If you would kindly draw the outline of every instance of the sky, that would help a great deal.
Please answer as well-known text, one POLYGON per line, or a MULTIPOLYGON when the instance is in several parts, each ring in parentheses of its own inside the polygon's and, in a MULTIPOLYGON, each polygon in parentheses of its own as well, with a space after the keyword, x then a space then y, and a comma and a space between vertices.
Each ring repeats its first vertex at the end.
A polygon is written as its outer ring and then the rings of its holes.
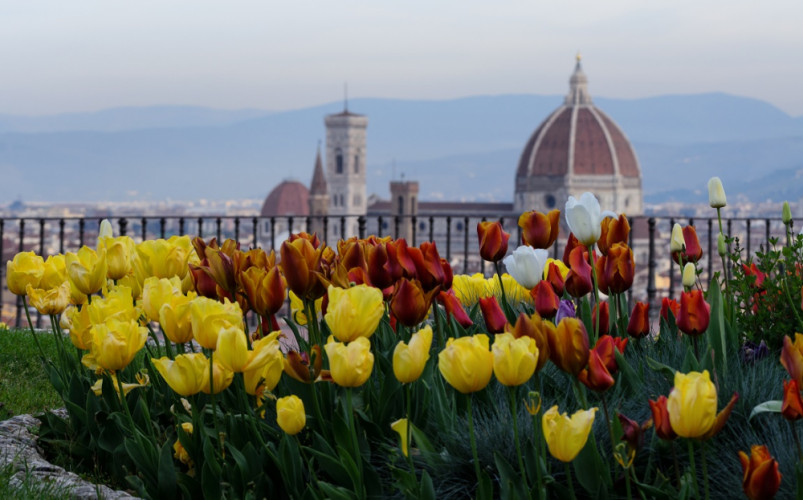
POLYGON ((592 95, 615 98, 638 98, 658 95, 723 92, 766 100, 793 116, 803 116, 803 66, 800 54, 803 47, 803 3, 799 0, 611 0, 389 1, 326 0, 256 1, 230 0, 142 0, 123 2, 76 0, 41 0, 0 3, 0 114, 50 114, 124 106, 193 105, 221 108, 295 109, 341 99, 347 81, 350 96, 416 99, 443 99, 492 94, 566 94, 576 52, 581 52, 592 95))

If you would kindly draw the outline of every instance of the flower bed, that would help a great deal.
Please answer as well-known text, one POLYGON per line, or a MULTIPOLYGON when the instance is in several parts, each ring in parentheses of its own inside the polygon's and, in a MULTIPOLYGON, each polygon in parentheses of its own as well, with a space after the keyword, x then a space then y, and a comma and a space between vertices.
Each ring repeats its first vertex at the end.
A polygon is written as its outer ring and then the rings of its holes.
MULTIPOLYGON (((744 284, 760 288, 764 282, 737 275, 731 283, 717 276, 705 287, 696 264, 703 253, 692 227, 673 230, 671 254, 683 271, 685 289, 678 303, 665 298, 658 316, 641 302, 629 307, 625 296, 636 273, 626 217, 602 212, 589 193, 568 200, 563 214, 571 231, 562 261, 548 259, 547 249, 558 239, 560 212, 522 214, 523 245, 508 253, 509 236, 497 222, 477 225, 481 257, 495 266, 495 276, 455 276, 432 242, 415 247, 387 238, 348 239, 331 248, 310 234, 293 234, 276 255, 259 249, 240 250, 235 243, 177 237, 135 243, 104 225, 96 247, 46 259, 24 252, 8 263, 8 288, 51 318, 58 347, 56 356, 42 357, 48 376, 64 401, 68 416, 42 415, 41 442, 77 463, 100 464, 109 476, 145 497, 243 497, 273 495, 300 498, 406 497, 417 498, 731 497, 740 487, 752 499, 792 493, 801 469, 794 423, 803 413, 798 385, 803 381, 803 336, 786 339, 779 363, 756 333, 742 330, 752 310, 744 284), (247 328, 249 315, 259 319, 254 332, 247 328), (290 314, 278 316, 289 301, 290 314), (784 367, 793 379, 784 383, 784 367)), ((799 316, 799 275, 788 272, 771 275, 799 316)), ((790 269, 798 269, 802 239, 777 256, 790 269)), ((711 206, 721 210, 726 198, 715 180, 710 188, 711 206)), ((722 235, 721 255, 726 255, 727 237, 722 235)))

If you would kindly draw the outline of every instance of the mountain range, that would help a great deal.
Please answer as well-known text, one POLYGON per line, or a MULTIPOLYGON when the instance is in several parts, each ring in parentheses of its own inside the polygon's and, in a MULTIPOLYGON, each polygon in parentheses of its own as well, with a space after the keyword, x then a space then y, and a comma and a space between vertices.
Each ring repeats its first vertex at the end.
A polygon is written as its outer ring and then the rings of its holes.
MULTIPOLYGON (((262 198, 280 181, 291 178, 309 183, 318 142, 325 138, 324 115, 343 110, 341 101, 282 112, 252 109, 223 110, 186 106, 162 106, 108 109, 96 112, 35 116, 0 115, 0 206, 15 200, 69 201, 262 198)), ((792 117, 765 101, 719 93, 689 95, 670 95, 631 100, 596 98, 593 102, 617 122, 634 145, 642 168, 645 200, 650 203, 674 200, 686 202, 705 201, 705 184, 710 176, 720 175, 728 192, 756 201, 803 198, 803 194, 803 117, 792 117)), ((352 99, 348 110, 369 116, 367 157, 368 191, 387 198, 389 180, 403 177, 421 182, 421 200, 511 201, 515 172, 522 146, 541 121, 562 102, 562 97, 545 95, 498 95, 444 100, 352 99)))

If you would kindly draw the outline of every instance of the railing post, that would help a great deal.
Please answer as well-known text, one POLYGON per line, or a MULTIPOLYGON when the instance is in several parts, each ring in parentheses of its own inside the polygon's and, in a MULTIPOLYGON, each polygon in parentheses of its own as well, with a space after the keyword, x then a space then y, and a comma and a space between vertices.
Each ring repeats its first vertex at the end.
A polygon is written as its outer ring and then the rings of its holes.
POLYGON ((647 289, 648 301, 651 307, 654 304, 656 295, 655 276, 656 269, 655 254, 655 228, 656 222, 655 218, 651 217, 648 220, 649 235, 648 260, 648 285, 647 289))
POLYGON ((394 216, 394 239, 399 239, 399 232, 400 218, 398 215, 394 216))
POLYGON ((203 218, 199 216, 197 223, 198 223, 197 236, 202 239, 203 239, 203 218))
POLYGON ((413 214, 410 219, 411 221, 412 229, 411 236, 412 240, 411 242, 411 246, 416 246, 417 230, 417 217, 413 214))
MULTIPOLYGON (((673 259, 670 251, 669 256, 669 287, 668 296, 670 299, 673 298, 674 286, 674 270, 673 259)), ((675 224, 674 218, 670 218, 670 238, 671 236, 671 231, 675 224)), ((680 272, 682 276, 682 268, 680 272)))
POLYGON ((146 217, 142 217, 141 222, 141 235, 142 241, 146 241, 147 239, 147 219, 146 217))
MULTIPOLYGON (((44 254, 45 224, 45 219, 41 218, 39 221, 39 255, 44 258, 44 254)), ((42 314, 37 310, 36 325, 37 328, 41 328, 42 314)))
MULTIPOLYGON (((732 265, 730 254, 731 256, 731 247, 728 243, 728 262, 727 260, 728 269, 722 271, 727 272, 729 280, 731 277, 731 269, 732 265)), ((727 223, 728 237, 731 237, 732 233, 732 219, 728 219, 727 223)))
POLYGON ((235 217, 234 222, 234 240, 239 243, 240 220, 240 218, 239 217, 235 217))
POLYGON ((751 255, 751 219, 747 218, 749 219, 746 219, 746 240, 747 238, 746 244, 747 258, 749 259, 751 255))
POLYGON ((377 236, 381 236, 383 235, 382 230, 383 232, 383 228, 384 218, 380 215, 377 220, 377 225, 378 223, 377 230, 377 236))
POLYGON ((258 246, 258 240, 257 242, 258 234, 258 218, 254 216, 252 220, 253 224, 253 232, 252 236, 253 240, 252 243, 251 248, 257 248, 258 246))
POLYGON ((185 233, 185 221, 184 217, 179 217, 179 236, 183 236, 185 233))
MULTIPOLYGON (((628 311, 632 310, 633 304, 633 288, 632 286, 628 289, 627 296, 628 311)), ((635 251, 633 248, 633 235, 634 231, 631 229, 628 239, 628 245, 633 253, 635 258, 635 251)), ((634 220, 633 216, 628 218, 628 224, 632 229, 634 225, 634 220)), ((553 245, 557 246, 557 241, 553 245)), ((638 266, 638 261, 635 265, 638 266)))
MULTIPOLYGON (((479 258, 480 264, 480 271, 483 275, 484 277, 485 269, 485 261, 480 255, 480 260, 479 258)), ((486 218, 484 216, 482 219, 482 222, 486 222, 486 218)), ((467 238, 468 236, 468 229, 467 231, 467 238)), ((468 227, 468 223, 466 226, 468 227)))
POLYGON ((712 277, 712 272, 713 256, 712 252, 713 246, 713 240, 712 236, 713 226, 713 219, 708 217, 708 224, 707 222, 708 230, 708 239, 707 258, 708 276, 708 280, 710 284, 712 277))
POLYGON ((165 238, 166 220, 163 216, 159 221, 160 223, 160 238, 163 239, 165 238))
POLYGON ((287 218, 288 230, 288 235, 294 234, 294 219, 291 215, 287 218))
POLYGON ((127 219, 123 217, 123 218, 118 219, 119 230, 120 232, 120 236, 126 236, 127 230, 127 219))
POLYGON ((218 243, 220 243, 222 238, 222 220, 219 216, 216 220, 216 238, 218 243))
POLYGON ((313 233, 312 232, 312 229, 311 224, 312 226, 311 218, 312 220, 311 216, 307 216, 306 219, 305 223, 306 227, 305 231, 309 234, 313 233))
POLYGON ((79 221, 79 249, 84 245, 85 225, 85 218, 82 217, 79 221))
POLYGON ((447 216, 446 221, 446 257, 447 261, 451 264, 451 216, 447 216))
MULTIPOLYGON (((59 218, 59 253, 62 254, 64 253, 64 244, 65 226, 65 222, 64 218, 59 218)), ((0 257, 2 254, 2 247, 0 243, 0 257)), ((0 220, 0 232, 2 233, 1 227, 2 223, 0 220)), ((0 239, 2 239, 1 233, 0 235, 0 239)))
POLYGON ((346 218, 345 216, 341 216, 340 221, 340 238, 341 240, 345 240, 345 234, 346 218))
MULTIPOLYGON (((3 306, 3 288, 2 284, 5 283, 4 274, 5 266, 0 265, 0 318, 2 318, 3 306)), ((0 262, 5 261, 4 250, 4 219, 0 219, 0 262)))
POLYGON ((358 230, 360 240, 365 238, 366 228, 366 220, 365 216, 359 216, 358 219, 358 230))
MULTIPOLYGON (((20 218, 19 230, 18 253, 24 251, 24 232, 25 220, 20 218)), ((21 316, 23 311, 22 298, 21 296, 17 296, 17 308, 15 325, 16 329, 21 327, 21 316)))
POLYGON ((271 250, 275 250, 275 217, 271 217, 270 220, 270 232, 271 246, 271 250))
POLYGON ((770 241, 771 225, 771 221, 768 217, 765 221, 765 236, 766 244, 765 251, 769 251, 770 247, 770 241))
POLYGON ((465 216, 464 221, 464 257, 463 270, 463 274, 468 274, 468 257, 469 235, 468 226, 469 222, 469 218, 465 216))
POLYGON ((323 238, 320 240, 325 243, 326 243, 328 238, 328 225, 329 217, 328 215, 323 217, 323 238))
POLYGON ((434 217, 430 215, 429 220, 429 241, 434 243, 435 242, 434 231, 434 217))

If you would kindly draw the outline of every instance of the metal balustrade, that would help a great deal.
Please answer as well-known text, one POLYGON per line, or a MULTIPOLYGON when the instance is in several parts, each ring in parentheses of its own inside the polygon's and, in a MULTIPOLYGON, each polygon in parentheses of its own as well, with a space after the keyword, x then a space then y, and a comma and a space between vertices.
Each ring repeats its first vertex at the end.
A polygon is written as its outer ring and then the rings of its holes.
MULTIPOLYGON (((303 231, 317 232, 321 240, 335 247, 338 239, 354 236, 365 237, 369 235, 406 237, 411 245, 418 245, 423 241, 434 241, 443 257, 452 265, 456 273, 489 273, 494 270, 479 258, 476 228, 478 221, 498 220, 511 235, 510 252, 521 242, 521 229, 517 224, 517 217, 510 214, 467 215, 455 214, 436 214, 357 216, 276 216, 270 217, 236 216, 130 216, 108 217, 117 235, 129 235, 137 242, 149 239, 185 235, 222 239, 232 238, 238 241, 243 249, 256 247, 278 251, 282 242, 291 233, 303 231), (355 234, 348 234, 348 228, 356 228, 355 234)), ((633 287, 628 295, 630 301, 643 300, 656 305, 662 296, 676 297, 681 286, 680 271, 672 264, 669 249, 672 224, 695 225, 704 255, 698 265, 703 271, 701 278, 708 281, 725 266, 730 275, 730 262, 723 263, 716 252, 716 239, 719 225, 716 217, 702 218, 639 216, 630 218, 631 229, 630 244, 635 256, 637 272, 633 287)), ((0 256, 3 262, 10 260, 17 252, 34 251, 43 256, 76 251, 83 245, 95 246, 101 217, 38 217, 34 218, 0 218, 0 256)), ((734 240, 743 254, 766 250, 775 237, 779 245, 787 242, 785 228, 780 218, 723 218, 723 228, 734 240)), ((0 320, 20 328, 25 317, 21 299, 9 293, 6 281, 6 265, 1 265, 0 273, 0 320)), ((550 253, 553 258, 562 258, 567 234, 564 230, 550 253)), ((40 327, 43 319, 37 314, 35 324, 40 327)), ((793 221, 793 227, 799 225, 799 221, 793 221)))

